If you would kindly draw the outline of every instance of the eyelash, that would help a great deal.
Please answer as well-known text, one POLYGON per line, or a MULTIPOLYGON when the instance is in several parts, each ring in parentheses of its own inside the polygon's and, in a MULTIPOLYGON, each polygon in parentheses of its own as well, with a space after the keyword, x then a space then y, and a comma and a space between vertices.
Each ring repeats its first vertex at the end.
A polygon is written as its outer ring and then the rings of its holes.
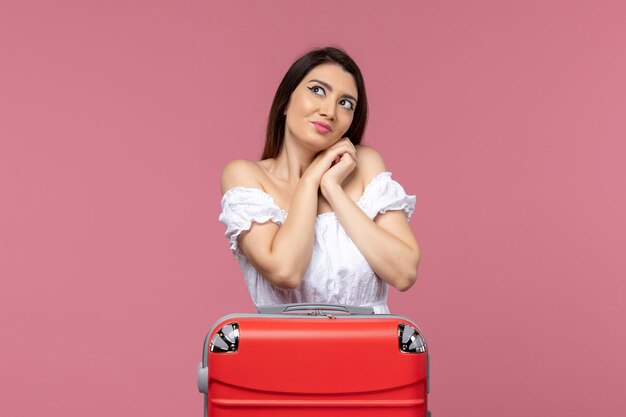
MULTIPOLYGON (((354 109, 354 105, 351 101, 347 100, 340 100, 350 104, 350 108, 344 107, 345 109, 353 111, 354 109)), ((311 87, 308 87, 314 94, 319 95, 313 90, 317 88, 325 92, 324 88, 320 86, 315 86, 311 87)))

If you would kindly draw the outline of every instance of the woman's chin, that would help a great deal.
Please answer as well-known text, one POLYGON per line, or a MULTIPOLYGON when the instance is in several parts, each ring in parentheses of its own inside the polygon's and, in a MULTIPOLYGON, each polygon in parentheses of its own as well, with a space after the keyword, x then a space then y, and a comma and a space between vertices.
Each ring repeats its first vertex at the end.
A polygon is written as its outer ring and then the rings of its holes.
POLYGON ((300 140, 299 143, 303 144, 307 148, 318 151, 318 152, 323 150, 331 146, 337 142, 340 138, 326 136, 316 135, 308 136, 307 135, 306 139, 300 140))
POLYGON ((292 132, 291 136, 294 143, 299 144, 304 147, 312 151, 319 152, 326 149, 339 141, 342 138, 334 132, 330 134, 320 134, 316 132, 306 132, 301 135, 293 134, 292 132))

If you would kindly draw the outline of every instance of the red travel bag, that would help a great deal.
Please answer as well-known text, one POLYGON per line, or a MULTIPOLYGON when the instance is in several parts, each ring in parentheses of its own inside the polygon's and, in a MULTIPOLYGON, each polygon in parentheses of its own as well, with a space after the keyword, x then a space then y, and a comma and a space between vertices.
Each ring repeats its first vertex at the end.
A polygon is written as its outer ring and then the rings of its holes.
POLYGON ((423 335, 415 323, 405 317, 396 315, 374 314, 371 307, 350 306, 326 304, 293 304, 259 307, 259 314, 233 314, 220 318, 208 333, 204 343, 202 361, 198 367, 197 381, 199 391, 205 394, 204 413, 210 417, 234 416, 263 417, 357 416, 362 417, 431 416, 427 409, 427 395, 429 391, 429 355, 423 335))

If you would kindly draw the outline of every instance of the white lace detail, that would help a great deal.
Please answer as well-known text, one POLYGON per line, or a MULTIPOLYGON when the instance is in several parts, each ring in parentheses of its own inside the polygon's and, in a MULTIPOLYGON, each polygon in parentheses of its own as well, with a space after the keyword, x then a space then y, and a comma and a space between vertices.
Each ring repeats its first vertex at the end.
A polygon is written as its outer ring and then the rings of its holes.
POLYGON ((386 212, 392 210, 403 210, 408 221, 415 210, 416 198, 413 194, 412 196, 406 194, 402 186, 397 182, 391 178, 391 172, 382 172, 372 179, 365 189, 363 195, 358 201, 359 205, 370 218, 374 219, 378 213, 384 214, 386 212))
POLYGON ((234 187, 226 192, 223 197, 221 202, 222 212, 219 217, 219 221, 224 224, 227 228, 225 235, 230 241, 230 248, 233 254, 236 254, 238 247, 238 238, 241 233, 250 229, 253 222, 262 223, 269 221, 282 225, 286 216, 286 212, 278 207, 271 196, 260 189, 245 187, 234 187))

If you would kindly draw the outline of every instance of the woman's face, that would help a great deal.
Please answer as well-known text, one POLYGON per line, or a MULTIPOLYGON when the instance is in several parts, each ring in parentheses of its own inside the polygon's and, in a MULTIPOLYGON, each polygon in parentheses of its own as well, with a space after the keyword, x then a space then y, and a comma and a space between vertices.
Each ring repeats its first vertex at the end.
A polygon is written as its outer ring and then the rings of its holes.
POLYGON ((285 141, 294 140, 312 150, 318 152, 331 146, 341 139, 351 125, 357 103, 357 87, 353 76, 337 64, 327 63, 313 68, 303 79, 293 92, 286 109, 285 141))

